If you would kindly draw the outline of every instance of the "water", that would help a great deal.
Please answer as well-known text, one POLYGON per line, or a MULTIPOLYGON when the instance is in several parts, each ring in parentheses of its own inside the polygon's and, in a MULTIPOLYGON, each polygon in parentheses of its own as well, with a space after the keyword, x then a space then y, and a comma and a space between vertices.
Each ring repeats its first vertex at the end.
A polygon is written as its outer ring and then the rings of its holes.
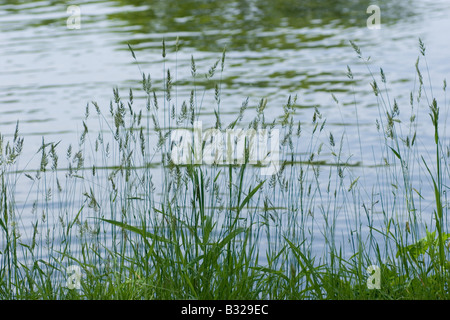
MULTIPOLYGON (((81 132, 86 103, 95 101, 106 110, 112 97, 112 88, 117 86, 125 96, 131 87, 140 98, 140 72, 126 44, 133 46, 141 70, 152 75, 155 86, 163 87, 163 59, 161 55, 161 40, 165 38, 167 49, 166 68, 174 69, 178 102, 188 98, 192 83, 191 72, 191 55, 195 58, 199 72, 206 72, 221 55, 223 48, 227 48, 226 66, 222 76, 222 119, 227 123, 234 120, 243 100, 249 96, 252 110, 261 98, 268 98, 267 112, 273 117, 280 115, 289 95, 299 95, 296 119, 309 124, 316 105, 327 118, 327 129, 337 137, 346 132, 349 145, 356 147, 350 163, 357 164, 355 176, 364 171, 368 188, 375 173, 373 166, 380 164, 380 157, 374 155, 374 146, 379 138, 374 122, 379 116, 375 98, 370 87, 371 77, 348 43, 351 39, 361 47, 365 57, 371 56, 369 65, 376 74, 381 66, 388 77, 389 96, 398 100, 402 116, 408 117, 410 92, 417 83, 414 65, 419 54, 418 37, 426 43, 428 64, 436 97, 443 99, 442 80, 450 74, 448 55, 450 47, 446 33, 450 28, 450 4, 447 0, 405 1, 396 4, 381 0, 381 30, 370 30, 366 27, 367 1, 271 1, 267 0, 181 1, 110 1, 74 2, 61 4, 50 1, 1 1, 0 6, 0 115, 0 132, 10 138, 19 119, 21 135, 25 137, 24 153, 18 169, 36 169, 39 163, 36 151, 42 140, 60 143, 61 150, 65 150, 69 144, 76 144, 81 132), (81 8, 81 29, 67 29, 67 8, 71 3, 81 8), (351 66, 356 80, 352 82, 347 77, 347 65, 351 66), (363 131, 361 147, 358 137, 357 121, 363 131), (172 47, 179 36, 179 50, 176 55, 172 47), (331 92, 339 99, 339 107, 334 101, 331 92)), ((209 85, 201 111, 206 127, 213 123, 214 88, 209 85)), ((423 108, 419 125, 420 138, 425 140, 433 134, 428 119, 427 108, 423 108)), ((17 201, 28 199, 31 182, 25 179, 17 187, 17 201)), ((447 110, 443 110, 442 118, 447 118, 447 110)), ((312 131, 306 125, 305 133, 312 131)), ((196 87, 203 88, 200 81, 196 87)))

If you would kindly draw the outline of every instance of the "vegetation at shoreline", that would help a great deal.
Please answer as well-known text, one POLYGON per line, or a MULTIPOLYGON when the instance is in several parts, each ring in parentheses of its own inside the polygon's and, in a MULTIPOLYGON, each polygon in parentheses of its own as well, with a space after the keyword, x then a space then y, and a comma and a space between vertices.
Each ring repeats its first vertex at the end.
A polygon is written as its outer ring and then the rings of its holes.
MULTIPOLYGON (((221 118, 221 74, 225 66, 226 52, 203 74, 197 69, 194 57, 191 63, 193 86, 189 98, 182 102, 176 95, 176 71, 164 66, 164 88, 159 90, 153 86, 151 75, 142 72, 133 49, 128 47, 141 72, 142 88, 138 95, 130 89, 124 98, 116 88, 108 111, 93 101, 87 105, 78 144, 64 150, 67 166, 61 167, 59 143, 43 141, 39 149, 40 167, 32 172, 23 170, 18 163, 25 142, 17 130, 11 141, 0 136, 0 299, 402 299, 449 299, 449 257, 446 192, 449 178, 448 149, 442 136, 440 110, 448 107, 447 101, 439 102, 434 98, 429 73, 423 74, 419 63, 426 60, 425 45, 419 40, 420 55, 416 65, 417 89, 411 93, 409 123, 400 120, 398 103, 389 97, 387 77, 382 69, 373 76, 372 86, 380 116, 374 124, 379 130, 380 166, 376 168, 378 189, 367 192, 358 181, 364 178, 354 174, 355 167, 344 152, 345 136, 336 136, 327 131, 325 115, 316 107, 311 123, 300 122, 296 116, 296 97, 289 97, 283 107, 284 115, 269 121, 264 114, 270 101, 262 99, 253 106, 249 99, 244 100, 235 120, 226 125, 221 118), (262 164, 196 165, 175 165, 171 159, 171 131, 177 128, 193 129, 194 121, 201 120, 199 114, 206 91, 199 90, 195 84, 208 81, 214 89, 215 129, 278 129, 280 133, 280 169, 272 176, 259 175, 262 164), (417 142, 422 137, 417 130, 417 115, 420 108, 428 108, 435 139, 421 143, 433 147, 433 154, 420 154, 417 142), (414 182, 419 172, 425 172, 420 178, 433 193, 432 224, 424 226, 421 203, 430 200, 414 182), (19 206, 15 199, 16 185, 25 179, 31 185, 27 203, 19 206), (367 269, 377 265, 380 277, 380 289, 369 289, 367 269), (338 219, 343 217, 348 229, 344 244, 336 232, 338 219), (325 153, 330 157, 330 166, 321 166, 320 156, 325 153), (30 225, 25 225, 23 214, 34 218, 30 225), (95 123, 99 131, 90 130, 89 123, 95 123), (300 145, 307 146, 306 152, 297 152, 300 145), (250 113, 254 118, 250 121, 242 121, 250 113)), ((350 42, 358 57, 367 65, 359 47, 350 42)), ((172 50, 163 43, 163 59, 172 50)), ((355 80, 351 68, 347 66, 348 79, 355 80)))

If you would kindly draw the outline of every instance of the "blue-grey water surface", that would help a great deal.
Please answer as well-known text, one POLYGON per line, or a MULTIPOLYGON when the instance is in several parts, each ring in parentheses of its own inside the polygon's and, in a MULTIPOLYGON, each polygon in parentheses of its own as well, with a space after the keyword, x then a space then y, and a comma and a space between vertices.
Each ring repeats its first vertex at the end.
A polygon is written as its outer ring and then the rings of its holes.
MULTIPOLYGON (((192 86, 191 75, 191 55, 195 58, 198 70, 205 72, 220 57, 225 46, 227 51, 225 69, 222 75, 222 121, 233 121, 247 95, 253 109, 261 98, 268 98, 268 116, 281 115, 288 96, 298 95, 296 119, 309 124, 316 105, 327 118, 326 130, 338 137, 345 131, 348 145, 354 147, 351 163, 361 163, 355 169, 355 177, 364 172, 365 178, 357 182, 370 188, 376 174, 374 165, 380 164, 382 157, 373 151, 379 140, 375 122, 380 115, 370 83, 372 78, 349 44, 350 39, 358 44, 380 84, 379 67, 383 68, 387 78, 390 97, 398 99, 401 116, 408 119, 410 92, 419 86, 414 66, 419 55, 419 37, 425 42, 428 67, 435 96, 443 102, 443 80, 450 75, 449 51, 450 4, 447 0, 403 1, 378 1, 381 9, 381 30, 367 29, 367 1, 307 1, 235 0, 213 1, 187 0, 135 1, 72 1, 68 2, 4 0, 0 2, 0 133, 12 138, 18 119, 20 123, 20 134, 25 137, 24 151, 17 169, 37 169, 40 159, 36 152, 44 137, 47 142, 60 142, 59 148, 64 152, 69 144, 76 144, 81 133, 86 104, 95 100, 107 110, 112 96, 112 88, 117 86, 125 96, 132 87, 142 98, 139 67, 146 73, 150 73, 156 86, 162 86, 163 66, 161 44, 164 37, 167 48, 166 68, 176 69, 177 100, 187 99, 192 86), (68 29, 68 5, 77 5, 81 10, 81 29, 68 29), (135 62, 126 44, 133 46, 140 67, 135 62), (348 81, 347 65, 352 68, 355 81, 348 81), (175 54, 173 49, 178 36, 180 50, 175 54), (332 92, 340 102, 338 106, 332 98, 332 92)), ((201 112, 206 126, 213 123, 214 88, 208 88, 201 112)), ((419 117, 419 141, 428 141, 433 134, 425 106, 419 117)), ((35 198, 29 194, 31 180, 23 178, 17 186, 15 197, 19 205, 35 198)), ((29 222, 32 200, 24 207, 22 220, 25 225, 29 222)), ((448 110, 443 108, 441 118, 446 120, 448 110)), ((425 80, 428 86, 428 73, 424 70, 425 80)), ((305 135, 312 130, 305 125, 305 135)), ((427 145, 420 145, 419 149, 426 149, 427 145)), ((343 230, 348 227, 342 222, 343 230)))

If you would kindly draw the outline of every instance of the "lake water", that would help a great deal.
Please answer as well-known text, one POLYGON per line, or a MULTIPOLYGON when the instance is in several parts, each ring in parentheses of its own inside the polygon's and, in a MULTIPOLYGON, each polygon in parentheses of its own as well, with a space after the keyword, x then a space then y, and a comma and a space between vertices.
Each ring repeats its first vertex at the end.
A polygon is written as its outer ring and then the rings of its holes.
MULTIPOLYGON (((131 87, 139 98, 141 74, 126 44, 132 45, 142 71, 150 73, 156 87, 162 87, 163 59, 161 55, 161 44, 164 37, 167 48, 166 67, 176 71, 175 77, 178 102, 188 98, 191 87, 191 55, 195 58, 199 72, 206 72, 227 48, 225 69, 222 75, 222 118, 226 123, 234 120, 243 101, 247 96, 253 109, 261 98, 268 98, 267 112, 272 117, 280 116, 289 95, 298 95, 296 119, 309 124, 316 105, 327 118, 327 130, 338 137, 345 130, 349 145, 356 148, 350 162, 358 165, 355 170, 365 170, 365 183, 376 175, 372 166, 379 164, 381 157, 374 155, 373 146, 379 138, 375 124, 379 111, 370 85, 371 77, 349 44, 350 39, 359 45, 365 57, 370 57, 369 65, 381 84, 378 72, 381 66, 387 77, 390 97, 398 99, 401 116, 409 117, 409 94, 417 84, 415 65, 419 53, 418 42, 419 36, 427 46, 426 56, 435 96, 442 102, 445 98, 442 91, 443 80, 450 75, 449 51, 450 2, 446 0, 402 1, 378 1, 381 11, 381 30, 372 30, 367 27, 367 1, 312 1, 230 0, 216 1, 172 0, 150 1, 72 1, 68 2, 3 0, 0 4, 0 133, 12 138, 18 119, 20 123, 20 134, 25 137, 24 151, 18 169, 35 169, 40 164, 36 152, 44 136, 46 141, 61 142, 60 147, 63 153, 69 144, 76 144, 81 133, 86 103, 94 101, 108 110, 113 88, 117 86, 125 96, 131 87), (77 5, 81 11, 81 29, 69 29, 67 22, 69 5, 77 5), (352 68, 355 81, 348 81, 347 65, 352 68), (179 37, 179 50, 175 55, 173 46, 179 37), (336 106, 331 93, 341 102, 336 106), (360 147, 357 122, 362 142, 360 147)), ((206 87, 207 93, 200 113, 206 126, 213 124, 214 87, 206 87)), ((424 107, 419 118, 420 139, 427 140, 433 133, 428 115, 428 108, 424 107)), ((29 197, 30 181, 23 179, 17 186, 16 199, 23 202, 29 197)), ((446 119, 448 110, 443 109, 441 118, 446 119)), ((305 135, 312 129, 305 126, 305 135)), ((427 144, 418 148, 426 150, 427 144)))

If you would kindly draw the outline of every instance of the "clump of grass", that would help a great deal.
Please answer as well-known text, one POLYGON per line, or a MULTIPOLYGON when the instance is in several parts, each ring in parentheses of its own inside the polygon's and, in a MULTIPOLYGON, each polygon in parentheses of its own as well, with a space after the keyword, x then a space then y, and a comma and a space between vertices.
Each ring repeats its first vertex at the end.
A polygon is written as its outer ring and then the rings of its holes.
MULTIPOLYGON (((372 86, 380 113, 376 123, 381 135, 380 144, 383 165, 377 169, 379 185, 371 192, 367 192, 344 149, 346 137, 327 132, 326 118, 319 107, 315 109, 310 122, 298 122, 295 112, 298 97, 289 96, 280 117, 271 119, 264 114, 271 102, 264 98, 258 101, 244 100, 233 121, 222 123, 221 110, 225 109, 221 83, 226 57, 226 51, 204 74, 203 80, 193 56, 190 67, 193 78, 193 88, 183 102, 177 94, 177 72, 166 68, 166 59, 171 49, 164 40, 162 54, 164 61, 162 87, 159 91, 151 76, 141 71, 141 90, 127 88, 125 96, 115 87, 109 107, 105 110, 95 102, 87 104, 78 143, 65 149, 66 166, 61 168, 60 144, 43 140, 37 152, 41 159, 39 169, 26 172, 17 165, 24 143, 17 130, 11 142, 0 137, 0 165, 1 170, 0 217, 0 296, 5 299, 367 299, 448 298, 448 257, 445 192, 448 169, 439 129, 439 103, 428 96, 418 62, 416 66, 419 87, 416 99, 411 95, 411 114, 407 134, 403 137, 399 103, 387 94, 387 74, 380 69, 382 89, 368 66, 373 79, 372 86), (194 149, 190 157, 191 161, 184 165, 175 164, 171 158, 172 132, 179 127, 195 133, 195 121, 201 119, 202 102, 209 89, 213 88, 215 129, 238 128, 280 130, 280 168, 269 177, 258 174, 264 163, 249 163, 250 141, 246 143, 244 163, 196 163, 194 149), (424 93, 434 130, 435 162, 427 162, 417 149, 418 135, 417 115, 424 93), (420 204, 427 197, 414 184, 413 174, 419 166, 429 176, 434 194, 434 223, 424 234, 420 204), (31 206, 21 206, 14 199, 15 188, 23 179, 31 182, 30 196, 31 206), (380 267, 381 288, 373 291, 367 287, 368 267, 374 265, 380 267), (18 227, 23 214, 34 215, 30 236, 23 238, 18 227), (348 227, 347 244, 337 241, 336 222, 343 217, 348 227), (252 121, 243 119, 253 108, 256 112, 252 121), (373 216, 378 210, 384 219, 381 224, 373 216), (393 188, 386 190, 385 182, 393 188)), ((355 43, 351 43, 359 58, 364 59, 361 50, 355 43)), ((351 67, 346 67, 349 80, 355 79, 351 67)), ((420 41, 421 56, 425 58, 425 45, 420 41)), ((133 59, 138 60, 133 49, 129 46, 133 59)), ((206 141, 202 141, 200 152, 204 150, 206 141)), ((175 44, 175 55, 179 45, 178 38, 175 44)))

